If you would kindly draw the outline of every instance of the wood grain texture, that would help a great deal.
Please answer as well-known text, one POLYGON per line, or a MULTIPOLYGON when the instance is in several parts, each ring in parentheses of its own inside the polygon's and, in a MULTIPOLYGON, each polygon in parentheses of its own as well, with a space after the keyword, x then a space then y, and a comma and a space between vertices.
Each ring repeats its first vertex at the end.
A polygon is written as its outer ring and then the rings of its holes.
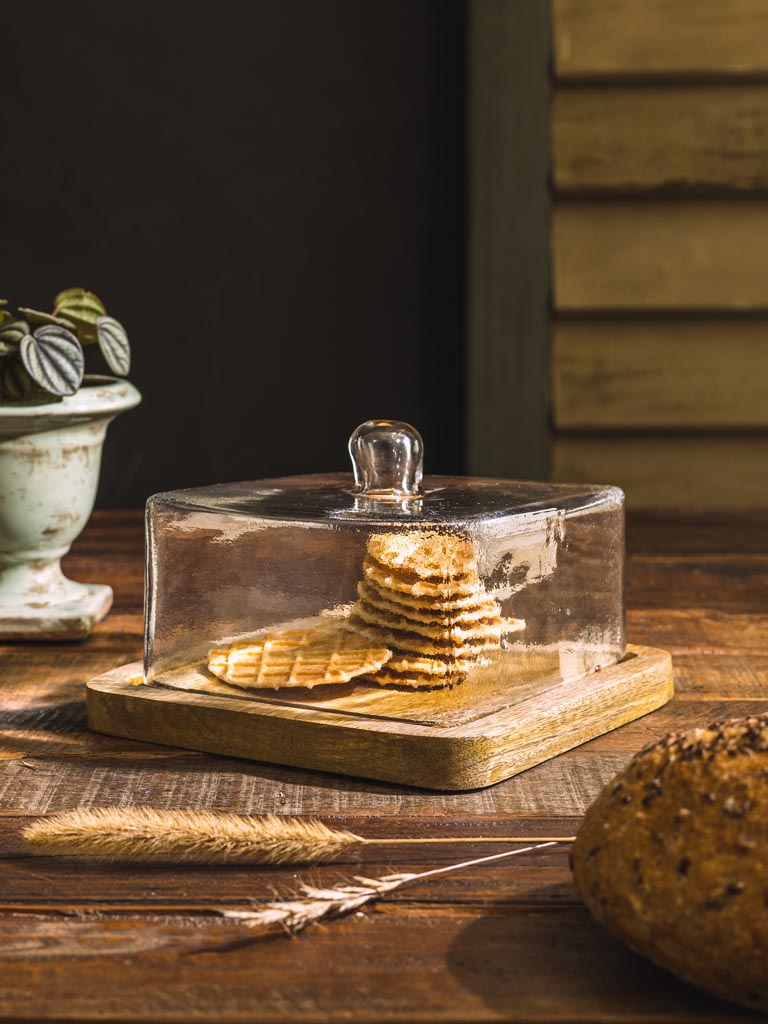
POLYGON ((623 488, 630 508, 684 508, 708 510, 768 507, 768 435, 745 435, 619 434, 607 435, 562 434, 553 441, 552 478, 563 481, 586 480, 612 483, 623 488))
POLYGON ((702 320, 614 319, 555 321, 552 334, 552 381, 553 417, 556 428, 567 430, 676 429, 701 428, 768 428, 768 319, 713 319, 702 320))
POLYGON ((682 76, 768 74, 768 8, 762 0, 643 0, 553 0, 555 74, 560 77, 665 75, 682 76))
POLYGON ((767 201, 768 160, 768 5, 762 0, 642 0, 553 0, 554 90, 551 112, 554 200, 552 226, 554 310, 592 319, 553 322, 552 417, 556 431, 613 432, 603 438, 559 435, 552 440, 551 461, 557 479, 611 479, 624 486, 630 501, 643 506, 750 507, 768 505, 768 491, 763 482, 764 438, 756 433, 742 442, 724 432, 734 429, 765 430, 767 420, 765 314, 768 307, 767 201), (681 431, 710 430, 710 438, 681 436, 681 431), (656 431, 656 435, 638 439, 623 431, 656 431))
POLYGON ((746 310, 768 310, 768 200, 737 201, 633 202, 619 201, 562 201, 554 205, 552 228, 555 308, 561 311, 746 310))
MULTIPOLYGON (((636 558, 642 556, 653 557, 659 562, 665 558, 706 557, 713 560, 717 555, 729 559, 733 556, 768 555, 767 511, 707 512, 699 510, 677 511, 672 517, 670 512, 647 512, 629 517, 626 530, 627 551, 632 567, 636 558), (674 529, 669 528, 673 518, 674 529)), ((759 611, 759 605, 752 610, 759 611)))
MULTIPOLYGON (((696 613, 749 616, 763 610, 768 592, 768 557, 755 555, 744 557, 734 554, 730 556, 673 557, 656 558, 637 556, 630 560, 636 574, 627 580, 626 591, 633 611, 655 610, 662 606, 668 612, 690 612, 694 595, 696 613)), ((732 639, 741 644, 754 641, 751 636, 745 634, 732 639)))
MULTIPOLYGON (((237 949, 248 933, 215 912, 295 890, 295 872, 288 868, 259 869, 88 864, 26 856, 18 832, 33 816, 67 808, 109 803, 322 815, 328 821, 369 836, 531 833, 572 834, 584 809, 633 753, 663 732, 768 708, 764 683, 768 658, 768 512, 630 516, 628 535, 628 633, 630 641, 673 648, 679 695, 662 709, 485 791, 441 794, 98 736, 85 726, 84 681, 141 653, 141 515, 99 515, 77 544, 67 566, 72 575, 109 582, 115 589, 115 610, 87 643, 0 646, 3 694, 0 712, 0 845, 4 882, 0 896, 0 1019, 138 1021, 439 1021, 657 1024, 749 1020, 749 1016, 694 991, 625 949, 597 925, 580 905, 568 871, 566 849, 556 848, 402 892, 370 914, 313 930, 294 941, 280 938, 237 949), (227 951, 199 950, 230 942, 227 951)), ((396 870, 426 870, 484 850, 471 844, 455 848, 363 848, 336 864, 302 873, 320 884, 396 870)))
POLYGON ((40 1020, 62 1006, 74 1020, 259 1022, 396 1021, 485 1022, 508 1020, 532 1022, 607 1020, 623 1023, 647 1021, 744 1021, 745 1015, 717 1004, 638 957, 610 937, 581 908, 565 907, 555 912, 519 906, 435 905, 425 902, 402 907, 385 906, 377 912, 317 929, 295 942, 283 938, 223 953, 204 952, 214 945, 242 940, 242 929, 207 915, 111 916, 88 920, 3 916, 0 940, 4 948, 0 1010, 7 1018, 40 1020))
POLYGON ((560 191, 648 191, 684 194, 693 191, 735 191, 764 190, 768 184, 768 85, 665 87, 580 88, 560 89, 554 93, 551 117, 554 185, 560 191))
MULTIPOLYGON (((673 654, 673 660, 680 655, 695 652, 711 657, 723 655, 749 658, 752 666, 752 659, 768 654, 768 645, 762 623, 756 620, 755 613, 723 612, 718 609, 710 611, 692 607, 690 595, 686 607, 678 610, 657 608, 646 610, 629 608, 627 619, 631 634, 644 642, 662 645, 673 654)), ((722 684, 724 693, 731 691, 731 682, 728 678, 722 684)))

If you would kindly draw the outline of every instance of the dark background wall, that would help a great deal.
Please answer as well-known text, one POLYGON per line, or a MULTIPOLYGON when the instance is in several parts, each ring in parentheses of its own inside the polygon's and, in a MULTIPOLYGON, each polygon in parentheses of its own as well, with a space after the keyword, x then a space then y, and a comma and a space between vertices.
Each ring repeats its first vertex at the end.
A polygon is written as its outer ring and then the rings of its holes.
POLYGON ((229 0, 217 3, 76 0, 66 4, 5 0, 0 81, 4 155, 0 163, 1 238, 0 291, 20 304, 47 308, 59 287, 79 285, 95 290, 129 330, 135 355, 131 378, 145 395, 143 405, 113 423, 106 446, 100 500, 103 505, 140 505, 151 492, 199 483, 346 467, 345 439, 359 421, 381 415, 411 420, 425 435, 428 471, 462 471, 463 280, 464 8, 458 0, 229 0))

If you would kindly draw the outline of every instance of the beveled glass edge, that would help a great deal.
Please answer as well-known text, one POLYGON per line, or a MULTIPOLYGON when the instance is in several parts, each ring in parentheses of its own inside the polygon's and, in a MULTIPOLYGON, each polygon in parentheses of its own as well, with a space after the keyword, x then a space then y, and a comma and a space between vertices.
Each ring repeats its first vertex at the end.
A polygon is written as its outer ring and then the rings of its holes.
MULTIPOLYGON (((155 493, 147 501, 147 511, 157 504, 183 511, 225 515, 257 520, 309 522, 324 526, 334 526, 338 524, 406 527, 410 524, 426 529, 444 524, 456 528, 469 527, 479 522, 513 518, 536 518, 560 514, 571 517, 605 507, 624 505, 625 495, 621 488, 611 485, 515 480, 496 478, 432 475, 424 477, 424 489, 427 494, 449 487, 473 486, 504 489, 513 486, 558 492, 542 495, 541 499, 483 513, 482 507, 474 517, 465 512, 454 517, 439 515, 404 516, 395 514, 383 505, 379 514, 359 515, 334 511, 322 512, 297 508, 261 508, 252 510, 211 504, 196 496, 226 494, 227 488, 277 488, 325 483, 328 487, 340 487, 347 483, 350 499, 355 496, 353 475, 349 473, 319 473, 229 482, 155 493)), ((246 494, 229 495, 234 500, 245 498, 246 494)))

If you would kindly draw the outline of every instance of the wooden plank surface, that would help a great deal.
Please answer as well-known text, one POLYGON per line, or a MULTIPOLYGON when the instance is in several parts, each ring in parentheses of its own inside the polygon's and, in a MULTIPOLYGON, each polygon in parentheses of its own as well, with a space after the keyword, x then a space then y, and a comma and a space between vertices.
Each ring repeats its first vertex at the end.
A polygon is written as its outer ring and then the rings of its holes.
POLYGON ((553 302, 556 314, 577 314, 553 320, 552 424, 561 433, 552 440, 551 463, 557 479, 609 479, 625 487, 631 503, 648 506, 768 507, 768 489, 764 482, 766 410, 766 312, 768 308, 768 200, 768 1, 756 0, 553 0, 553 58, 555 81, 551 112, 554 199, 552 220, 553 302), (727 433, 736 430, 755 431, 742 439, 727 433), (708 436, 684 436, 685 431, 709 431, 708 436))
POLYGON ((712 434, 561 434, 553 440, 552 479, 563 481, 585 480, 616 484, 625 490, 629 506, 637 508, 699 508, 703 509, 768 508, 768 435, 712 434))
POLYGON ((0 935, 4 947, 3 1004, 24 1019, 42 1019, 54 1005, 79 1014, 76 1019, 244 1022, 393 1021, 487 1022, 512 1019, 530 1022, 604 1020, 627 1022, 658 1020, 682 1022, 761 1020, 718 1005, 621 947, 580 909, 566 906, 553 913, 538 907, 422 904, 393 906, 313 932, 295 942, 285 939, 221 953, 203 951, 217 944, 234 943, 242 936, 237 926, 197 913, 146 915, 138 925, 135 916, 115 914, 92 920, 19 916, 0 935))
MULTIPOLYGON (((698 993, 636 956, 604 932, 581 906, 567 870, 567 850, 556 848, 401 893, 372 913, 313 930, 292 941, 281 937, 238 948, 244 929, 216 912, 294 890, 297 876, 291 869, 191 868, 88 865, 26 857, 17 833, 32 816, 74 806, 141 802, 160 807, 210 807, 254 812, 313 813, 371 836, 571 832, 602 784, 638 749, 661 732, 765 708, 768 655, 768 514, 653 516, 629 524, 628 627, 631 642, 654 643, 660 636, 674 650, 679 696, 664 709, 486 791, 440 794, 100 737, 85 728, 83 680, 139 655, 141 643, 141 516, 100 514, 76 547, 69 568, 79 579, 111 582, 116 590, 115 611, 86 643, 2 646, 3 701, 0 711, 0 856, 5 857, 0 890, 0 1020, 211 1021, 386 1021, 689 1022, 746 1020, 750 1016, 698 993)), ((361 848, 335 864, 300 874, 328 884, 361 872, 371 875, 439 866, 485 849, 472 843, 455 848, 361 848)))
POLYGON ((664 191, 681 195, 694 191, 733 191, 764 190, 768 184, 768 85, 745 85, 678 87, 668 85, 655 87, 585 87, 555 90, 551 117, 554 185, 560 191, 664 191))
POLYGON ((553 0, 555 74, 561 77, 668 75, 681 76, 768 74, 768 4, 762 0, 617 0, 553 0))
POLYGON ((552 336, 552 387, 554 424, 558 429, 763 428, 768 427, 768 319, 603 319, 554 321, 552 336))
POLYGON ((634 202, 626 201, 561 201, 553 207, 554 304, 560 311, 705 310, 768 310, 768 201, 755 199, 739 201, 634 202))

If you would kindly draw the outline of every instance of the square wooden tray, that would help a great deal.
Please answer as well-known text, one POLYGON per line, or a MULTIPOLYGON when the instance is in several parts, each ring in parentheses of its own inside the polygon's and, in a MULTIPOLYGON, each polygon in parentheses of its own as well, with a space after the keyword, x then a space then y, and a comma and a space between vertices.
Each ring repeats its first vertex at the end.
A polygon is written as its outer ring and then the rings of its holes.
POLYGON ((483 701, 465 685, 445 694, 416 694, 354 686, 316 688, 291 701, 259 692, 240 692, 211 678, 200 665, 144 685, 140 661, 113 670, 87 683, 88 724, 96 732, 177 747, 440 790, 465 790, 489 786, 659 708, 673 696, 672 662, 667 651, 630 645, 622 662, 564 684, 540 676, 534 685, 508 688, 504 704, 491 692, 483 701), (333 690, 333 696, 322 695, 321 690, 333 690))

